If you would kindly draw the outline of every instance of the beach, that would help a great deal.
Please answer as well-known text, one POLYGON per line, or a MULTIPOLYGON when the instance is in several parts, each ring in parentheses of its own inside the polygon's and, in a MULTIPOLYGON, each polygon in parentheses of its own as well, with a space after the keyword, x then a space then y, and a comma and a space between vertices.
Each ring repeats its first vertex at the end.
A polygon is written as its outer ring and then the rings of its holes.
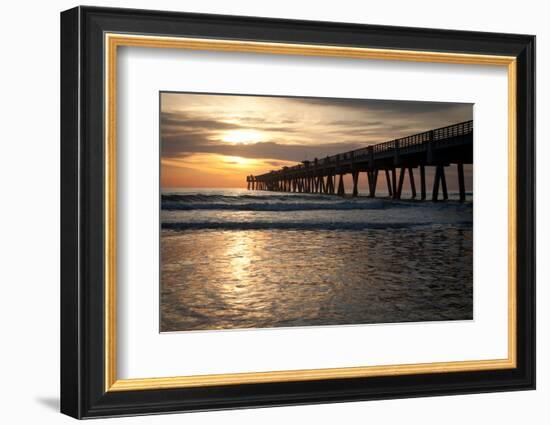
POLYGON ((473 203, 446 202, 439 203, 366 198, 344 198, 326 195, 267 192, 236 189, 202 190, 183 189, 163 192, 161 219, 161 332, 201 330, 414 322, 449 320, 469 320, 473 319, 472 222, 473 203))

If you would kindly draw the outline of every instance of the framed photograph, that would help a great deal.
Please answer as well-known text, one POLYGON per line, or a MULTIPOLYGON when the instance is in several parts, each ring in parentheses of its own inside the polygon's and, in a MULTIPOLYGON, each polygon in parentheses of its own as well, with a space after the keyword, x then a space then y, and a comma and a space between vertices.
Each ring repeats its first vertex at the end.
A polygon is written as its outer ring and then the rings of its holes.
POLYGON ((61 191, 62 195, 61 364, 61 412, 79 418, 535 389, 535 329, 534 36, 121 9, 78 7, 61 13, 61 191))

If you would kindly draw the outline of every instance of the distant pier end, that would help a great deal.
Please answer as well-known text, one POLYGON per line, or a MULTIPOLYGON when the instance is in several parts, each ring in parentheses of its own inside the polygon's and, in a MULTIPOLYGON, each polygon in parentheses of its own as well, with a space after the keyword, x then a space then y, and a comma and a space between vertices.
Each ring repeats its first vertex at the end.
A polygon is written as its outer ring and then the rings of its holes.
POLYGON ((448 199, 445 168, 456 164, 457 170, 460 201, 465 201, 464 164, 473 164, 473 120, 444 127, 335 155, 311 161, 304 161, 300 164, 256 176, 251 175, 246 177, 248 190, 261 190, 287 192, 332 194, 342 196, 346 195, 344 184, 344 175, 351 174, 353 185, 351 196, 357 196, 359 176, 363 171, 367 174, 369 193, 369 197, 375 197, 378 176, 380 172, 385 174, 389 195, 394 199, 401 199, 403 183, 407 173, 410 181, 412 198, 418 197, 412 168, 420 168, 420 199, 426 200, 426 189, 425 166, 435 166, 435 173, 431 201, 439 200, 440 187, 443 201, 448 199))

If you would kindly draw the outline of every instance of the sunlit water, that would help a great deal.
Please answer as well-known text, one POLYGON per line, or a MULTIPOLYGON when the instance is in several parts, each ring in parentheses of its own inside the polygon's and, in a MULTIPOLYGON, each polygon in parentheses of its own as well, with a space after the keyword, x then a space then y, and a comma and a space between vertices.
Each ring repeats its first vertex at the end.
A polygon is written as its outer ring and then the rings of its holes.
POLYGON ((161 265, 161 331, 172 331, 378 323, 472 319, 473 310, 472 283, 472 203, 393 201, 386 199, 348 198, 320 195, 287 194, 239 190, 182 190, 164 194, 162 201, 161 265))

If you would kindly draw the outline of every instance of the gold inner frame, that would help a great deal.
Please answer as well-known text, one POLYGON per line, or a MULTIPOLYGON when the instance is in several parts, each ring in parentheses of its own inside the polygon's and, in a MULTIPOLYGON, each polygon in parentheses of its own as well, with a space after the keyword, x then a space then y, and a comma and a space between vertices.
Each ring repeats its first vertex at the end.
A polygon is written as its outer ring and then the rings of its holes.
POLYGON ((417 374, 491 370, 515 368, 517 363, 516 352, 516 266, 517 254, 516 231, 516 87, 516 58, 512 56, 501 56, 349 47, 208 39, 186 38, 105 33, 105 135, 105 284, 105 391, 122 391, 279 382, 417 374), (271 54, 333 57, 400 61, 502 66, 507 67, 508 77, 508 355, 506 359, 480 360, 334 368, 186 376, 118 379, 116 369, 117 355, 116 320, 116 165, 117 48, 120 46, 241 52, 271 54))

